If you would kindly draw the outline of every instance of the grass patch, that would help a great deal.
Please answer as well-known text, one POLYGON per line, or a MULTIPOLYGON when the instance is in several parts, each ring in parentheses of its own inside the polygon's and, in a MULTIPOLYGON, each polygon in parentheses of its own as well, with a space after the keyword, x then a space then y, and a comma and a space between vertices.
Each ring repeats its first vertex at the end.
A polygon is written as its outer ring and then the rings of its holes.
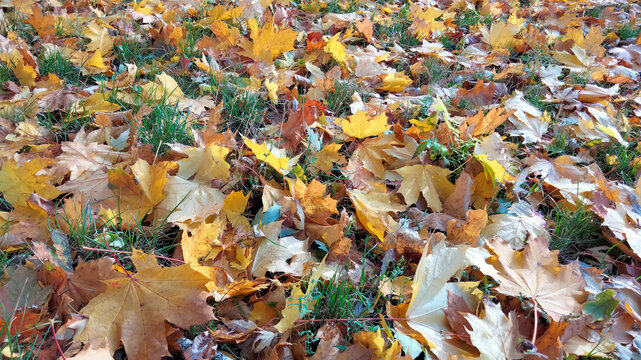
POLYGON ((419 85, 430 84, 436 84, 442 87, 446 86, 450 86, 452 82, 451 79, 452 75, 456 73, 451 66, 437 58, 429 57, 422 63, 426 71, 420 74, 418 79, 419 85))
POLYGON ((585 10, 584 12, 584 16, 587 17, 601 18, 602 13, 605 8, 605 6, 596 6, 598 7, 593 7, 585 10))
POLYGON ((201 54, 199 50, 196 46, 197 42, 202 38, 205 33, 205 28, 190 22, 184 24, 184 28, 185 32, 184 37, 177 45, 177 53, 187 58, 200 58, 201 54))
POLYGON ((115 55, 115 60, 113 61, 117 64, 135 64, 139 66, 154 58, 153 52, 151 46, 147 43, 134 40, 128 40, 121 37, 114 44, 113 50, 115 55))
POLYGON ((0 117, 10 120, 16 123, 31 119, 37 115, 36 111, 38 107, 37 99, 35 97, 31 97, 21 103, 16 105, 11 105, 3 107, 0 111, 0 117))
MULTIPOLYGON (((83 249, 83 246, 108 250, 104 240, 109 243, 110 247, 114 250, 132 251, 132 249, 139 249, 147 253, 152 253, 170 256, 177 242, 180 231, 175 227, 168 224, 164 218, 157 224, 148 226, 141 222, 137 222, 133 227, 122 227, 118 209, 113 218, 103 219, 104 226, 98 226, 99 220, 98 216, 91 211, 90 204, 86 204, 84 208, 78 209, 80 213, 74 216, 66 212, 64 206, 62 212, 57 214, 53 220, 52 225, 58 230, 67 234, 71 248, 77 251, 86 259, 105 256, 106 252, 94 252, 90 250, 83 249)), ((162 259, 158 259, 161 263, 162 259)))
POLYGON ((585 206, 581 205, 575 211, 563 209, 559 207, 552 210, 552 218, 555 224, 550 243, 550 249, 556 250, 560 251, 560 258, 565 261, 571 261, 577 258, 579 253, 604 241, 600 229, 600 224, 596 219, 595 215, 589 210, 585 206))
MULTIPOLYGON (((308 296, 317 301, 313 309, 300 309, 301 314, 307 314, 304 319, 318 320, 327 319, 339 319, 348 328, 345 343, 349 343, 353 333, 376 328, 381 324, 377 321, 363 321, 362 318, 377 318, 379 313, 384 313, 385 301, 379 290, 381 282, 388 280, 392 281, 403 274, 408 264, 402 257, 399 261, 390 263, 379 276, 370 276, 363 271, 358 282, 351 280, 347 274, 346 268, 338 272, 330 279, 324 281, 320 280, 310 283, 307 279, 303 279, 304 289, 312 285, 313 289, 308 296)), ((324 323, 323 321, 314 321, 307 324, 301 335, 309 335, 304 345, 308 355, 314 354, 318 340, 313 337, 316 332, 324 323)), ((406 299, 396 299, 393 301, 402 301, 406 299)), ((372 254, 374 247, 368 252, 372 254)), ((368 256, 364 253, 363 260, 368 256)))
POLYGON ((621 28, 617 30, 616 34, 618 35, 621 40, 625 40, 638 37, 641 31, 641 28, 630 24, 624 24, 621 28))
POLYGON ((192 144, 193 138, 191 132, 191 123, 186 114, 178 110, 178 104, 170 104, 165 101, 161 101, 161 103, 153 107, 153 110, 148 115, 144 116, 139 124, 133 124, 141 144, 151 145, 154 152, 159 156, 166 154, 170 149, 170 144, 177 143, 188 145, 192 144))
POLYGON ((264 113, 268 104, 259 92, 245 89, 235 84, 227 77, 222 79, 212 76, 209 85, 215 102, 222 102, 222 119, 224 119, 223 128, 238 132, 243 135, 251 137, 256 135, 262 126, 264 113))
POLYGON ((358 10, 359 2, 356 0, 331 0, 321 3, 326 6, 321 6, 321 14, 333 13, 337 13, 341 14, 346 13, 350 13, 354 12, 358 10))
POLYGON ((0 84, 3 84, 8 81, 12 81, 16 82, 18 81, 14 74, 12 70, 8 68, 5 64, 1 63, 0 64, 0 84))
POLYGON ((570 134, 566 131, 562 130, 562 131, 556 133, 556 134, 552 140, 552 142, 548 145, 547 150, 548 154, 552 156, 557 156, 571 153, 569 146, 570 134))
POLYGON ((467 9, 462 13, 455 17, 453 23, 459 27, 463 27, 469 30, 471 27, 480 23, 490 26, 493 19, 489 16, 483 16, 475 10, 467 9))
POLYGON ((388 18, 386 22, 379 24, 377 23, 374 27, 374 34, 377 39, 387 46, 391 45, 395 42, 404 47, 410 47, 419 45, 420 41, 412 32, 410 28, 412 24, 412 21, 409 17, 409 6, 405 5, 399 12, 397 18, 388 18))
POLYGON ((636 174, 640 167, 641 164, 637 158, 641 155, 637 149, 636 144, 632 144, 626 145, 618 143, 613 143, 598 152, 596 159, 597 163, 605 174, 617 180, 620 180, 633 187, 636 180, 636 174))
POLYGON ((73 63, 59 51, 42 53, 38 58, 38 64, 41 74, 46 75, 54 73, 56 75, 61 79, 66 80, 68 84, 79 85, 81 82, 82 76, 80 68, 75 67, 73 63))
POLYGON ((78 131, 82 128, 92 123, 93 118, 80 114, 64 113, 60 111, 55 111, 51 112, 42 112, 37 114, 38 124, 51 130, 57 142, 67 141, 71 140, 69 135, 78 131))
MULTIPOLYGON (((356 83, 350 80, 336 80, 334 84, 327 94, 325 102, 328 109, 332 111, 337 117, 343 116, 350 113, 350 106, 352 102, 352 95, 357 92, 363 96, 360 86, 356 83)), ((367 101, 362 97, 363 101, 367 101)))

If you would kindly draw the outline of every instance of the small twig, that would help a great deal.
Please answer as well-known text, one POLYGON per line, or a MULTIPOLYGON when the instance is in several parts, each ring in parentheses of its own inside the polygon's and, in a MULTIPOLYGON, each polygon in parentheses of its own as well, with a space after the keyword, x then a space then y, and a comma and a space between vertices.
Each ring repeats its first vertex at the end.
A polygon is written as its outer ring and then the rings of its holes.
MULTIPOLYGON (((131 255, 133 254, 133 252, 125 251, 110 250, 104 249, 94 248, 83 246, 82 245, 82 249, 86 250, 95 251, 99 251, 113 253, 119 253, 131 255)), ((149 255, 162 259, 175 262, 182 263, 184 264, 186 262, 183 260, 157 255, 149 254, 149 255)))
POLYGON ((533 299, 534 305, 534 326, 532 340, 531 342, 533 346, 536 346, 535 343, 537 337, 538 327, 538 305, 537 301, 533 299))
POLYGON ((102 233, 105 244, 111 253, 112 256, 125 273, 130 279, 130 280, 134 281, 133 277, 131 275, 125 268, 118 258, 115 255, 113 251, 110 247, 106 238, 106 228, 103 228, 103 232, 102 233))
POLYGON ((52 328, 52 332, 55 344, 63 360, 66 360, 66 358, 62 350, 57 338, 56 333, 54 322, 54 320, 53 319, 49 319, 51 328, 52 328))

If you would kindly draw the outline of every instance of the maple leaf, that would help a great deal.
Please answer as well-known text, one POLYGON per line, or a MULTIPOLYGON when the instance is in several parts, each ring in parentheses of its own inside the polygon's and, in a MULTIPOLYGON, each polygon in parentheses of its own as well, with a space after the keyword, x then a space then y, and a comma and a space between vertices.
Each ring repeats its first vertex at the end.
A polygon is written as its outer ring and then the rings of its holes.
POLYGON ((579 271, 579 265, 577 261, 567 265, 559 265, 557 256, 559 251, 549 251, 547 240, 543 237, 538 237, 531 240, 522 251, 514 251, 507 242, 500 239, 493 239, 488 242, 488 246, 498 257, 488 261, 498 270, 499 292, 516 297, 523 296, 537 302, 544 311, 555 321, 573 313, 581 313, 582 309, 581 305, 586 296, 585 283, 579 271))
POLYGON ((242 215, 247 205, 247 201, 249 200, 249 194, 246 195, 239 191, 235 191, 226 196, 223 205, 220 211, 220 216, 227 220, 233 227, 242 227, 249 230, 251 227, 247 218, 242 215))
POLYGON ((127 173, 122 169, 113 169, 108 171, 109 184, 110 188, 118 198, 111 208, 118 209, 119 213, 116 217, 120 218, 124 225, 130 226, 139 224, 152 209, 157 204, 161 202, 165 197, 163 190, 167 180, 166 174, 168 169, 162 165, 150 165, 144 160, 138 159, 135 164, 130 166, 133 176, 127 173))
POLYGON ((181 244, 184 258, 187 263, 199 264, 199 260, 214 259, 223 249, 221 241, 222 234, 226 224, 221 218, 217 218, 211 223, 202 222, 194 224, 186 224, 182 225, 183 229, 181 244))
POLYGON ((443 11, 435 7, 430 7, 423 9, 417 4, 412 4, 410 12, 414 21, 409 29, 415 34, 419 40, 429 36, 433 32, 439 30, 444 29, 446 25, 441 21, 437 21, 436 19, 442 17, 443 11))
POLYGON ((426 247, 420 260, 414 277, 412 297, 406 312, 407 324, 422 335, 430 349, 440 360, 454 354, 471 356, 471 354, 455 344, 446 334, 452 332, 443 311, 448 305, 448 292, 463 297, 470 308, 475 308, 475 298, 468 293, 465 284, 448 282, 459 270, 465 267, 465 250, 461 247, 447 247, 443 241, 433 246, 430 253, 426 247))
POLYGON ((164 189, 165 197, 155 206, 154 210, 157 218, 164 219, 168 222, 182 222, 189 221, 196 222, 203 221, 211 215, 219 213, 224 201, 225 196, 221 191, 202 184, 184 179, 178 176, 170 176, 167 179, 164 189))
POLYGON ((34 27, 41 38, 45 38, 49 36, 55 35, 56 31, 56 16, 49 14, 43 16, 41 9, 37 6, 35 4, 32 8, 32 13, 29 17, 28 23, 34 27))
POLYGON ((61 193, 54 186, 48 183, 51 178, 45 175, 37 175, 45 168, 56 163, 54 159, 38 158, 32 159, 20 166, 17 165, 16 160, 12 158, 4 164, 0 172, 0 191, 8 202, 15 206, 26 206, 28 200, 32 193, 36 193, 41 196, 47 199, 53 199, 61 193))
POLYGON ((85 27, 82 32, 82 36, 90 39, 90 41, 87 45, 86 50, 89 51, 94 51, 98 50, 101 55, 105 55, 109 54, 112 50, 113 46, 113 41, 109 34, 108 29, 100 25, 96 22, 92 22, 85 27))
POLYGON ((360 344, 365 347, 374 350, 374 356, 378 359, 390 360, 395 359, 400 355, 401 350, 401 345, 398 340, 394 341, 389 348, 386 348, 385 340, 382 335, 380 327, 375 331, 362 331, 354 335, 354 342, 360 344))
POLYGON ((225 159, 231 150, 228 148, 211 143, 207 149, 200 147, 191 147, 182 151, 189 158, 176 161, 179 166, 178 176, 184 179, 190 179, 193 175, 193 180, 203 183, 209 182, 213 179, 227 180, 230 175, 230 166, 225 159))
POLYGON ((15 309, 21 310, 29 308, 37 308, 45 304, 52 290, 52 285, 42 286, 38 283, 37 273, 32 264, 32 268, 21 266, 15 266, 7 269, 6 274, 8 281, 0 289, 0 299, 4 309, 0 314, 0 318, 5 318, 5 313, 11 315, 15 309))
POLYGON ((515 312, 513 311, 506 317, 501 309, 501 305, 486 300, 484 303, 485 311, 482 319, 472 314, 466 314, 465 318, 469 323, 472 328, 468 330, 472 344, 478 348, 481 354, 480 359, 488 360, 495 359, 522 359, 522 354, 518 351, 517 347, 521 338, 515 312))
POLYGON ((245 38, 241 38, 239 46, 243 49, 242 54, 256 61, 263 61, 270 63, 281 54, 294 49, 294 45, 297 35, 292 29, 276 30, 271 23, 266 23, 263 28, 259 28, 256 19, 249 19, 246 24, 250 30, 250 35, 251 41, 245 38))
POLYGON ((454 185, 450 183, 447 178, 451 172, 446 169, 431 165, 410 165, 394 170, 404 178, 398 191, 404 196, 406 204, 410 205, 414 204, 418 201, 419 193, 423 195, 427 203, 427 206, 438 212, 442 210, 441 198, 447 198, 454 189, 454 185))
POLYGON ((311 259, 310 254, 308 250, 306 241, 302 241, 290 236, 281 238, 275 239, 265 238, 260 244, 255 255, 252 270, 252 274, 257 277, 264 276, 267 271, 273 271, 283 272, 287 274, 302 275, 303 267, 304 263, 311 259))
POLYGON ((112 279, 106 282, 107 288, 103 293, 92 299, 80 312, 89 319, 83 332, 76 336, 75 340, 84 342, 95 348, 107 345, 112 355, 122 342, 128 356, 134 358, 158 358, 162 356, 169 356, 165 334, 165 321, 184 329, 215 319, 213 312, 206 302, 208 294, 203 287, 210 280, 187 264, 176 267, 160 268, 153 257, 136 250, 133 256, 134 263, 138 269, 137 273, 127 277, 112 279))
POLYGON ((356 25, 357 29, 361 32, 367 41, 371 43, 373 39, 373 24, 371 20, 367 17, 366 17, 361 21, 356 21, 355 25, 356 25))
POLYGON ((305 220, 308 221, 319 224, 327 224, 327 219, 333 214, 338 214, 338 211, 336 207, 337 201, 328 196, 324 195, 327 187, 316 180, 312 180, 309 184, 305 184, 297 178, 294 181, 287 179, 292 195, 299 200, 306 216, 305 220))
POLYGON ((371 191, 368 193, 358 190, 351 190, 348 193, 355 207, 357 216, 360 222, 367 231, 374 235, 383 242, 385 232, 394 227, 397 223, 390 217, 389 212, 403 211, 406 208, 401 204, 393 203, 391 198, 385 193, 377 191, 371 191))
POLYGON ((530 237, 549 237, 549 234, 545 226, 546 222, 542 215, 534 211, 527 202, 521 201, 510 206, 507 214, 498 214, 492 215, 488 218, 489 223, 480 234, 488 238, 497 237, 506 241, 515 249, 520 250, 525 246, 526 240, 530 237))
POLYGON ((267 143, 259 144, 247 138, 244 138, 244 143, 253 152, 257 159, 265 162, 284 175, 288 174, 297 162, 299 156, 290 159, 286 154, 285 151, 267 143))
POLYGON ((340 123, 344 133, 349 136, 359 139, 361 139, 373 136, 377 136, 388 130, 391 126, 387 124, 387 116, 383 113, 376 116, 371 116, 367 113, 359 110, 356 114, 349 116, 347 120, 343 119, 340 123))
POLYGON ((335 33, 330 39, 325 46, 324 49, 325 52, 332 55, 332 58, 341 64, 345 64, 347 55, 344 46, 339 40, 340 33, 335 33))
POLYGON ((519 25, 507 22, 502 22, 498 23, 491 24, 489 31, 486 27, 480 29, 483 36, 483 40, 490 44, 493 48, 498 49, 504 49, 512 46, 515 41, 514 36, 521 30, 519 25))
POLYGON ((632 250, 639 256, 641 256, 641 233, 640 229, 641 217, 634 211, 628 212, 624 206, 618 203, 615 209, 609 208, 605 209, 602 226, 605 226, 612 230, 618 239, 622 240, 626 240, 632 250))
POLYGON ((505 122, 509 116, 511 116, 515 110, 507 111, 503 108, 492 108, 485 116, 483 111, 479 111, 474 117, 468 117, 459 129, 463 134, 468 133, 473 137, 489 134, 491 132, 497 127, 505 122))
POLYGON ((413 81, 408 76, 403 73, 395 72, 391 72, 384 75, 382 79, 383 84, 376 89, 378 90, 390 92, 401 92, 410 85, 413 81))
POLYGON ((309 277, 309 284, 305 292, 303 293, 298 282, 293 287, 291 293, 287 300, 285 307, 282 311, 282 319, 274 326, 279 332, 283 333, 294 326, 295 322, 313 310, 318 298, 311 296, 315 288, 318 281, 321 277, 325 264, 323 261, 320 265, 313 270, 309 277))
POLYGON ((344 161, 344 157, 338 153, 340 149, 341 149, 342 145, 337 143, 332 143, 324 146, 319 151, 312 153, 313 164, 322 170, 327 171, 331 170, 334 166, 334 163, 340 163, 344 161))

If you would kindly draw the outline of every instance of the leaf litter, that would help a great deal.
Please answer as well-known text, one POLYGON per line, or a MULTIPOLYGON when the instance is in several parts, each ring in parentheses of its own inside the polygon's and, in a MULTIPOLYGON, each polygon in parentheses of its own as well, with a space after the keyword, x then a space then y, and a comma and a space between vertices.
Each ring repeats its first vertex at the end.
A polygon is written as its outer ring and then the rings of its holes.
POLYGON ((481 358, 486 359, 639 358, 641 318, 641 100, 638 73, 641 68, 640 6, 635 2, 565 0, 392 2, 360 0, 244 0, 215 3, 196 0, 97 1, 5 1, 0 8, 0 263, 0 348, 4 358, 185 358, 312 359, 481 358))

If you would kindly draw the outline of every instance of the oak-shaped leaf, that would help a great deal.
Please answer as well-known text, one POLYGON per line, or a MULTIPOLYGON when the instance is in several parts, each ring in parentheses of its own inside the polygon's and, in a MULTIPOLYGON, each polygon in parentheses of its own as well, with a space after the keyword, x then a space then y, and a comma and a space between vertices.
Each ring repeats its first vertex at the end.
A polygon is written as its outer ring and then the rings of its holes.
POLYGON ((89 318, 85 330, 74 339, 88 344, 92 347, 101 347, 106 344, 113 354, 122 341, 128 357, 134 359, 151 359, 169 355, 165 326, 165 320, 178 327, 185 328, 215 319, 211 310, 206 301, 208 294, 204 285, 210 280, 187 264, 176 267, 160 267, 153 256, 135 250, 133 261, 139 271, 131 276, 107 280, 105 292, 92 299, 87 306, 81 310, 81 314, 89 318))

